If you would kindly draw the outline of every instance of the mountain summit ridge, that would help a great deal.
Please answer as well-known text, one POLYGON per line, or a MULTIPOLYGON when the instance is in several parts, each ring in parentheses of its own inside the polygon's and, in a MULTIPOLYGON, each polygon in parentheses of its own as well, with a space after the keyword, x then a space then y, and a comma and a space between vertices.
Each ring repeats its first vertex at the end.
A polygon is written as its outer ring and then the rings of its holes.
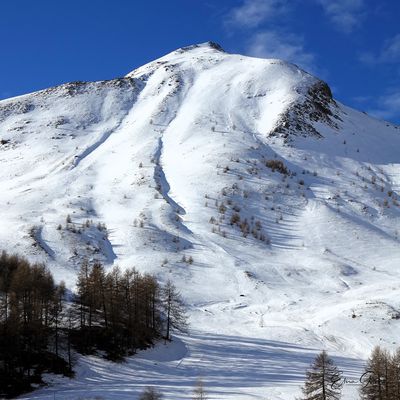
MULTIPOLYGON (((333 113, 337 110, 336 103, 333 99, 331 90, 327 83, 301 69, 297 65, 278 59, 262 59, 226 53, 219 44, 212 42, 206 42, 199 44, 183 47, 132 71, 125 76, 145 80, 148 74, 153 74, 156 70, 163 68, 172 76, 176 70, 176 77, 183 70, 190 70, 194 64, 199 65, 201 70, 209 70, 212 74, 214 68, 218 69, 219 64, 234 62, 238 69, 235 74, 239 76, 248 65, 254 68, 257 63, 259 68, 277 66, 280 71, 277 75, 286 75, 292 77, 292 87, 288 88, 287 98, 291 95, 297 95, 297 100, 306 104, 299 104, 291 110, 281 111, 282 116, 280 121, 272 132, 273 135, 284 134, 287 139, 290 135, 300 130, 298 126, 294 128, 291 125, 293 110, 297 115, 297 119, 301 119, 303 131, 317 137, 319 133, 299 115, 304 114, 317 123, 321 119, 335 127, 334 119, 339 117, 333 113)), ((260 92, 255 96, 264 96, 260 92)))

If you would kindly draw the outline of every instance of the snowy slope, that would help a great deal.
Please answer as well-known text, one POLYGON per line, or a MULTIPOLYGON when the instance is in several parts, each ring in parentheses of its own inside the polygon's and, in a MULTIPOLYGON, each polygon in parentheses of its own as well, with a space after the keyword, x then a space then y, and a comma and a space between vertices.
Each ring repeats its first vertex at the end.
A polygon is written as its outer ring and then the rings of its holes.
MULTIPOLYGON (((115 80, 90 83, 76 82, 0 102, 0 168, 2 219, 0 230, 0 247, 47 263, 57 277, 72 287, 81 257, 99 260, 108 265, 134 266, 143 271, 154 272, 161 280, 174 279, 189 307, 192 332, 167 348, 154 349, 118 367, 88 358, 81 361, 76 382, 62 381, 57 387, 59 398, 70 398, 72 384, 75 398, 83 397, 87 391, 110 398, 123 384, 126 398, 136 395, 144 384, 159 384, 168 398, 185 398, 198 377, 203 377, 211 398, 252 398, 291 399, 298 394, 305 369, 316 352, 324 348, 334 355, 349 378, 356 376, 373 345, 398 346, 400 299, 398 295, 399 270, 400 190, 400 129, 335 102, 326 84, 295 66, 279 60, 266 60, 227 54, 214 44, 208 43, 180 49, 115 80), (271 169, 271 160, 283 162, 284 173, 271 169), (231 373, 222 368, 231 363, 231 373), (192 256, 193 264, 182 261, 192 256), (129 377, 139 377, 133 385, 129 377)), ((25 398, 51 398, 53 389, 42 390, 25 398)), ((346 386, 349 396, 357 390, 346 386)))

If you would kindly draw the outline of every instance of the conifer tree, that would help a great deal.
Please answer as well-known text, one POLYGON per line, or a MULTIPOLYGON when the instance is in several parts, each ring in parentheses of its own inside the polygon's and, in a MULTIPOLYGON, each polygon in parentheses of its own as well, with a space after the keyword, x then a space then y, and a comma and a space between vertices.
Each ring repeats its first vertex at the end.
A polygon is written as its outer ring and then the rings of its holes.
POLYGON ((145 389, 141 395, 140 394, 139 400, 160 400, 163 398, 162 394, 152 387, 149 387, 145 389))
POLYGON ((53 323, 54 327, 55 347, 55 353, 57 357, 59 354, 59 330, 62 319, 63 303, 66 290, 65 287, 65 283, 62 281, 56 290, 53 301, 52 311, 53 323))
POLYGON ((341 373, 334 364, 333 360, 329 358, 327 353, 323 350, 316 358, 309 371, 307 371, 305 386, 302 388, 303 396, 302 400, 339 400, 341 397, 341 389, 343 384, 341 373))
POLYGON ((165 339, 170 341, 171 337, 171 330, 175 329, 183 331, 187 329, 187 318, 183 304, 183 301, 181 297, 174 284, 169 280, 163 289, 163 302, 162 304, 166 319, 166 328, 165 339))
POLYGON ((80 270, 78 274, 77 281, 77 292, 76 301, 79 305, 80 319, 80 323, 81 329, 86 325, 85 316, 85 307, 89 302, 89 296, 88 279, 90 271, 90 268, 87 260, 84 260, 81 265, 80 270))
POLYGON ((390 361, 390 372, 391 384, 390 386, 393 399, 400 399, 400 348, 398 348, 394 353, 391 358, 390 361))
POLYGON ((200 379, 199 379, 196 384, 196 386, 194 390, 193 389, 193 394, 192 399, 195 400, 207 400, 206 393, 204 388, 204 384, 202 380, 200 379))
POLYGON ((4 251, 0 257, 0 392, 8 397, 13 398, 22 391, 29 389, 32 382, 36 382, 42 370, 53 371, 64 371, 65 362, 59 355, 59 345, 61 341, 62 313, 65 288, 63 284, 56 285, 51 274, 44 264, 31 264, 25 259, 16 255, 9 256, 4 251), (54 337, 54 353, 51 352, 52 348, 51 344, 54 337))
POLYGON ((396 397, 392 398, 391 394, 392 388, 390 374, 390 356, 388 352, 377 346, 373 351, 367 363, 362 379, 362 384, 360 388, 360 396, 362 400, 387 400, 396 399, 396 397))

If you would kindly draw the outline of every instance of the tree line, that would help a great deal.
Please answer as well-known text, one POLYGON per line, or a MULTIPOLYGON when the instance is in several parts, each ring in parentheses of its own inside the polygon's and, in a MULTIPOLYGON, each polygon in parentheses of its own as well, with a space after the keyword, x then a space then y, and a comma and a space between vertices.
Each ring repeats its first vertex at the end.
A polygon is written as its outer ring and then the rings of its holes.
MULTIPOLYGON (((378 346, 376 346, 366 364, 365 369, 359 380, 359 394, 360 400, 400 400, 400 348, 392 353, 378 346)), ((341 393, 344 382, 342 373, 337 367, 325 351, 324 351, 316 357, 310 369, 307 371, 305 384, 302 389, 302 396, 300 400, 338 400, 342 398, 341 393)))
POLYGON ((78 274, 77 291, 75 298, 75 305, 79 323, 78 328, 74 329, 73 344, 83 353, 91 353, 95 348, 105 351, 109 359, 117 360, 126 355, 135 353, 139 349, 143 349, 153 344, 155 338, 162 337, 170 341, 172 329, 186 330, 186 316, 181 297, 171 281, 161 287, 153 275, 142 274, 133 268, 127 269, 122 272, 119 267, 114 267, 110 272, 106 272, 103 266, 97 262, 91 266, 84 261, 78 274))
POLYGON ((55 372, 69 372, 65 361, 57 355, 58 347, 53 351, 49 351, 50 343, 57 345, 54 341, 54 334, 62 306, 62 301, 65 291, 63 283, 56 285, 52 276, 43 264, 31 264, 23 258, 2 252, 0 259, 0 374, 0 394, 5 394, 11 396, 30 388, 30 384, 39 381, 41 373, 46 369, 50 369, 55 372))
POLYGON ((33 383, 41 383, 42 372, 53 372, 73 376, 73 349, 84 354, 94 353, 100 350, 108 359, 119 360, 151 345, 160 338, 170 341, 173 328, 183 330, 187 327, 186 316, 181 297, 172 282, 168 281, 165 285, 160 285, 154 276, 143 274, 132 268, 121 271, 117 266, 107 273, 99 262, 92 265, 83 261, 78 275, 76 293, 67 293, 63 282, 56 284, 52 275, 44 264, 30 263, 23 257, 2 252, 0 258, 0 396, 14 397, 22 392, 30 390, 33 383))

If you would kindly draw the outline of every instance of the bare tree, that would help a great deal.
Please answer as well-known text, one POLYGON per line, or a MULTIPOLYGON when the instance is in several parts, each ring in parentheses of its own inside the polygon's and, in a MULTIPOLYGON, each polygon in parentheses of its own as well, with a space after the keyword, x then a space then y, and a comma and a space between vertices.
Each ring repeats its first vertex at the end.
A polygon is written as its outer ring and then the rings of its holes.
POLYGON ((63 302, 66 290, 65 287, 65 283, 62 281, 57 288, 54 295, 52 311, 53 317, 54 329, 55 349, 55 353, 58 358, 59 352, 59 327, 61 320, 63 316, 62 314, 63 308, 63 302))
POLYGON ((398 348, 395 352, 391 358, 390 363, 391 390, 392 395, 394 400, 395 399, 400 399, 400 348, 398 348))
POLYGON ((140 396, 139 399, 140 400, 161 400, 163 397, 163 395, 154 388, 152 387, 147 387, 140 396))
MULTIPOLYGON (((389 353, 377 346, 373 351, 367 363, 362 379, 363 384, 360 389, 360 396, 362 400, 388 400, 392 398, 390 394, 391 390, 390 377, 390 364, 389 366, 390 357, 389 353)), ((393 397, 394 399, 398 397, 393 397)))
POLYGON ((171 337, 170 333, 172 329, 176 329, 181 331, 185 331, 188 325, 187 322, 187 318, 183 304, 183 301, 180 294, 177 290, 173 283, 169 280, 163 289, 163 300, 162 304, 166 319, 166 328, 165 339, 170 341, 171 337))
POLYGON ((307 373, 305 385, 302 389, 303 395, 303 400, 339 400, 341 397, 341 391, 343 383, 341 373, 334 364, 332 359, 328 357, 327 353, 323 350, 316 358, 310 369, 307 373))
POLYGON ((199 379, 196 384, 195 389, 194 387, 192 399, 195 400, 207 400, 206 392, 205 392, 203 380, 199 379))

